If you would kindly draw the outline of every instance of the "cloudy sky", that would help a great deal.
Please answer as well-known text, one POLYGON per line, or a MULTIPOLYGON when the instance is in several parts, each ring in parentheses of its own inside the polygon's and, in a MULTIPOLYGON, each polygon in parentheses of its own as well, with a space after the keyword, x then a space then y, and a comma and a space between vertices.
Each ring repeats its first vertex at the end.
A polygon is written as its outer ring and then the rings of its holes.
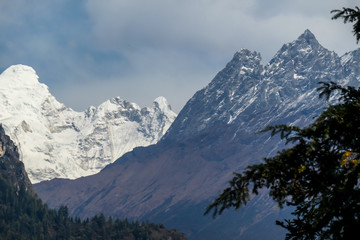
POLYGON ((358 47, 352 34, 350 25, 344 25, 341 20, 332 21, 330 11, 344 6, 353 7, 360 4, 359 0, 191 0, 19 0, 0 0, 0 72, 14 64, 25 64, 34 68, 43 83, 49 86, 51 92, 59 101, 76 110, 81 111, 92 105, 96 106, 109 98, 119 96, 124 99, 137 103, 141 106, 151 106, 153 100, 160 95, 166 97, 175 111, 179 112, 188 99, 197 91, 210 82, 217 72, 221 70, 237 50, 244 48, 261 53, 264 63, 268 62, 284 43, 293 41, 307 29, 313 32, 323 46, 341 55, 358 47))

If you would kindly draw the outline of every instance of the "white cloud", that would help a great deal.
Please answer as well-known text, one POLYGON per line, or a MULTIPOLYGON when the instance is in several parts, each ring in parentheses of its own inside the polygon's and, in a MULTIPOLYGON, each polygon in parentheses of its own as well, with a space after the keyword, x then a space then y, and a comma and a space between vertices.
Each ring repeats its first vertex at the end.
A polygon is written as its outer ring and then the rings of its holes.
MULTIPOLYGON (((193 91, 183 88, 183 96, 188 96, 211 79, 204 79, 211 73, 215 75, 214 71, 220 70, 232 56, 234 52, 242 48, 246 48, 260 52, 265 61, 269 60, 284 43, 295 40, 305 29, 310 29, 324 46, 341 54, 356 48, 355 41, 351 34, 350 26, 346 26, 340 21, 332 21, 330 10, 349 5, 356 1, 346 1, 330 0, 324 1, 302 0, 277 0, 273 1, 263 0, 206 0, 196 1, 156 0, 152 1, 140 0, 107 1, 87 0, 87 9, 93 22, 93 32, 95 40, 99 49, 121 52, 128 61, 133 71, 128 75, 123 76, 122 82, 128 82, 127 87, 134 81, 154 92, 162 91, 164 95, 177 96, 179 99, 170 99, 178 111, 188 98, 179 96, 179 88, 174 87, 181 83, 187 86, 193 86, 193 91), (197 86, 194 82, 202 82, 197 86), (162 80, 166 84, 159 84, 162 80)), ((149 95, 142 92, 141 97, 149 95)), ((142 91, 137 88, 133 91, 142 91)))
MULTIPOLYGON (((331 19, 330 10, 341 6, 337 0, 322 1, 298 0, 293 1, 283 0, 269 1, 265 0, 249 1, 230 0, 174 1, 163 0, 149 1, 142 0, 122 1, 109 1, 105 3, 95 0, 88 0, 87 5, 88 11, 94 22, 94 34, 100 47, 132 54, 133 49, 150 48, 165 51, 170 48, 182 51, 208 52, 218 55, 222 58, 237 49, 245 47, 264 52, 266 58, 270 58, 270 52, 274 52, 278 45, 287 41, 292 40, 306 29, 325 34, 333 39, 338 38, 339 24, 335 24, 331 19)), ((351 39, 351 34, 347 33, 347 39, 351 39)), ((324 46, 328 42, 325 38, 324 46)), ((340 47, 340 52, 344 50, 340 47)))
POLYGON ((178 112, 195 91, 203 87, 231 58, 235 51, 244 48, 260 52, 266 63, 283 44, 294 40, 306 29, 310 29, 324 47, 342 54, 357 47, 349 25, 345 25, 340 21, 332 21, 330 10, 347 6, 353 7, 358 1, 352 0, 343 1, 335 0, 195 0, 106 0, 49 1, 45 0, 0 0, 0 62, 1 68, 20 62, 34 66, 42 81, 49 85, 51 91, 62 101, 76 109, 83 109, 91 105, 97 105, 109 97, 120 96, 143 105, 148 105, 159 95, 164 95, 178 112))

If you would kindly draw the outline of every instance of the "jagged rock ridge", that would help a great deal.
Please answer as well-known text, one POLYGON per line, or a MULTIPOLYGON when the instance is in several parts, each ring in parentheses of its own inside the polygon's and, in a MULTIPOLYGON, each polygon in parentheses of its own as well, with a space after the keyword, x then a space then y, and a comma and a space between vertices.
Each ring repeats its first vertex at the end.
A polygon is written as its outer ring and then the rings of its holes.
POLYGON ((22 65, 13 65, 0 75, 0 121, 3 125, 6 132, 15 142, 19 149, 21 158, 24 163, 32 183, 55 178, 68 178, 72 179, 97 173, 104 167, 135 147, 140 146, 145 146, 156 143, 165 133, 176 116, 164 97, 160 97, 155 100, 152 107, 141 108, 136 104, 118 98, 113 98, 96 107, 91 107, 83 112, 77 112, 58 102, 50 93, 47 86, 39 82, 35 71, 30 67, 22 65))
POLYGON ((184 107, 164 138, 179 141, 186 139, 210 128, 217 124, 233 125, 237 128, 253 133, 261 129, 270 123, 294 121, 293 124, 303 124, 313 117, 305 114, 299 119, 292 117, 309 107, 308 111, 317 114, 316 108, 322 108, 326 103, 317 100, 318 96, 316 90, 319 82, 340 81, 344 83, 355 76, 349 76, 341 69, 345 68, 341 63, 341 59, 337 54, 326 49, 319 44, 315 37, 308 29, 298 39, 293 42, 286 44, 281 48, 267 65, 263 66, 261 57, 259 53, 243 49, 235 54, 233 58, 223 70, 219 72, 210 84, 195 94, 184 107))

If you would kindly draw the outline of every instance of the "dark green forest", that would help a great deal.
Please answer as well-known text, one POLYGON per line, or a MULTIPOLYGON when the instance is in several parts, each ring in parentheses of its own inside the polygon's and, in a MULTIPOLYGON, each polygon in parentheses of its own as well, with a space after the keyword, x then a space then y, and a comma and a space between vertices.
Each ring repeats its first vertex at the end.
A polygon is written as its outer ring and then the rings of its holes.
POLYGON ((102 214, 83 220, 77 217, 73 218, 69 216, 67 207, 63 206, 57 210, 48 208, 39 198, 35 197, 23 188, 17 189, 11 183, 0 176, 0 239, 27 239, 25 240, 34 239, 110 239, 170 239, 185 239, 184 235, 173 230, 168 230, 161 224, 157 224, 141 222, 130 222, 126 220, 112 219, 111 217, 107 218, 102 214))

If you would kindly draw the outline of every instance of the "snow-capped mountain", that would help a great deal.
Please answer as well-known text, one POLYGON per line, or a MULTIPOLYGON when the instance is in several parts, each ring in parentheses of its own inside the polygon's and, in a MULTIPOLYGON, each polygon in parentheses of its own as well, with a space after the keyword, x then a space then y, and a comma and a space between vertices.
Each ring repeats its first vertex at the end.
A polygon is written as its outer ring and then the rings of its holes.
POLYGON ((145 146, 156 143, 166 132, 176 116, 164 97, 156 98, 152 107, 140 108, 137 104, 125 101, 118 97, 109 100, 96 107, 91 107, 83 112, 77 112, 58 102, 50 93, 47 86, 39 82, 35 71, 30 67, 22 65, 16 65, 10 67, 0 75, 0 121, 3 125, 6 132, 15 142, 19 149, 21 158, 24 163, 29 176, 33 183, 54 178, 68 178, 72 179, 97 173, 108 164, 113 162, 125 153, 138 146, 145 146))
POLYGON ((259 163, 262 158, 273 154, 285 146, 278 137, 270 138, 270 133, 254 134, 268 125, 285 124, 305 125, 311 123, 328 103, 323 99, 319 99, 319 94, 316 90, 320 81, 359 86, 360 80, 359 70, 360 50, 348 53, 341 57, 321 46, 310 31, 306 30, 298 39, 283 46, 269 63, 264 66, 259 53, 243 49, 236 53, 230 62, 215 77, 206 87, 198 91, 187 103, 162 139, 157 144, 144 148, 136 148, 95 175, 71 181, 67 180, 55 180, 35 185, 36 192, 51 206, 68 205, 71 213, 84 217, 100 212, 117 217, 142 218, 165 223, 168 227, 175 227, 185 233, 191 239, 284 239, 284 233, 280 227, 274 226, 275 219, 281 219, 276 204, 267 197, 266 191, 260 193, 249 205, 238 212, 227 213, 213 221, 210 216, 203 217, 204 209, 222 190, 233 176, 233 171, 241 171, 250 164, 259 163))
POLYGON ((223 70, 219 72, 210 84, 195 94, 188 102, 179 114, 178 118, 164 138, 179 141, 212 128, 216 124, 234 125, 237 129, 253 133, 263 128, 267 125, 283 122, 301 125, 310 121, 326 103, 318 100, 318 93, 316 89, 321 81, 327 82, 334 81, 344 84, 350 82, 358 84, 358 76, 351 68, 359 68, 354 59, 356 52, 346 54, 342 59, 337 54, 322 47, 310 31, 306 30, 298 39, 283 46, 267 65, 263 66, 262 60, 259 53, 243 49, 235 53, 232 59, 223 70), (345 73, 345 62, 350 70, 345 73), (302 113, 300 119, 298 114, 305 111, 311 114, 302 113))

